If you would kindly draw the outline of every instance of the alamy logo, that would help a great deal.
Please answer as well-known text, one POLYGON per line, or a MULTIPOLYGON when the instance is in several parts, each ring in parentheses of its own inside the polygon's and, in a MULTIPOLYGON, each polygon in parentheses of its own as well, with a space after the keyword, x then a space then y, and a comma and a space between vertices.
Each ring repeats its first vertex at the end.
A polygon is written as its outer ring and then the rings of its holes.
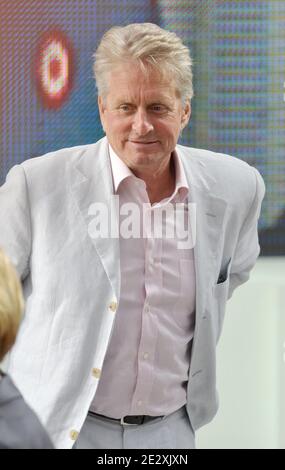
POLYGON ((111 204, 107 205, 101 202, 94 202, 89 207, 88 214, 91 218, 88 227, 88 233, 91 238, 117 238, 121 237, 125 239, 134 238, 171 238, 177 240, 177 247, 180 249, 190 249, 195 246, 196 236, 196 203, 181 203, 150 206, 150 204, 146 204, 140 205, 134 202, 130 202, 120 205, 119 200, 119 195, 111 196, 111 204))

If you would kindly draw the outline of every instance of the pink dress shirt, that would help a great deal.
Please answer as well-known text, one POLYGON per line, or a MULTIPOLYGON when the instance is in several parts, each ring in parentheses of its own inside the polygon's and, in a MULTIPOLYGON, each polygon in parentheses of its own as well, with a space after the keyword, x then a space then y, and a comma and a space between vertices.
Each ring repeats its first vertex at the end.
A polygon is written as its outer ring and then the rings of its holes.
MULTIPOLYGON (((114 418, 120 418, 127 415, 147 415, 156 416, 169 414, 186 404, 186 392, 195 319, 195 277, 193 248, 182 249, 177 247, 178 237, 152 237, 149 229, 150 225, 145 224, 144 229, 145 237, 135 238, 120 238, 121 293, 113 330, 104 361, 97 390, 89 410, 114 418)), ((119 206, 131 202, 137 204, 142 214, 143 207, 147 209, 148 216, 145 220, 150 223, 154 216, 168 204, 183 203, 185 223, 188 219, 187 200, 189 189, 182 164, 176 152, 171 155, 174 161, 176 183, 174 192, 170 197, 151 205, 147 194, 145 182, 134 175, 131 171, 109 146, 111 164, 115 194, 119 195, 119 206)), ((160 228, 164 234, 169 221, 167 217, 156 219, 162 224, 160 228)), ((127 217, 120 215, 120 223, 127 217)))

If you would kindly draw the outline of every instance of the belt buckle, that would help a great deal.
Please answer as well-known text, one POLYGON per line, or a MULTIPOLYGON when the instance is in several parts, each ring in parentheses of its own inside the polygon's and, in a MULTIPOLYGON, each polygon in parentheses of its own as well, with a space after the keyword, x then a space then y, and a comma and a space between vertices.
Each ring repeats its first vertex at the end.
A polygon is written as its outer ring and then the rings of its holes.
POLYGON ((120 423, 121 425, 130 426, 136 426, 139 424, 135 423, 126 423, 124 420, 125 417, 123 417, 120 419, 120 423))

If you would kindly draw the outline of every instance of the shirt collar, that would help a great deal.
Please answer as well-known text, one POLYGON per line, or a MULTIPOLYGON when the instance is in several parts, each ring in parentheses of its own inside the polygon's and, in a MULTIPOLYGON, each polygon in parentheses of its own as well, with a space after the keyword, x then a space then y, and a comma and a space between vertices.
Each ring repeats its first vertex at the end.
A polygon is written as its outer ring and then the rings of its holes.
MULTIPOLYGON (((136 177, 130 169, 113 150, 109 143, 109 151, 112 173, 115 192, 117 195, 119 187, 123 181, 129 178, 136 179, 134 180, 142 181, 141 179, 136 177)), ((176 179, 174 192, 173 193, 169 200, 175 199, 179 199, 180 203, 184 201, 189 192, 189 187, 183 166, 178 154, 175 149, 172 153, 172 155, 174 162, 176 179)))
POLYGON ((118 193, 118 189, 120 185, 126 178, 131 177, 136 178, 136 177, 126 164, 122 161, 109 144, 109 151, 112 173, 115 193, 118 193))
POLYGON ((173 160, 174 158, 175 172, 176 180, 175 189, 172 197, 179 200, 176 202, 183 202, 186 198, 188 195, 189 191, 189 187, 187 179, 185 173, 183 165, 176 150, 174 150, 172 154, 173 160))

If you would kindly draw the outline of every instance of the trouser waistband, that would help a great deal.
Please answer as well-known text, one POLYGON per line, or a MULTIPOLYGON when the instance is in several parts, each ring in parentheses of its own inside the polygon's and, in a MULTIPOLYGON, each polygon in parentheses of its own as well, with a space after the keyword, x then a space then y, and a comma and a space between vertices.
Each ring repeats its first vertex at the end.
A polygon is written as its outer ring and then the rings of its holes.
POLYGON ((166 416, 160 416, 138 415, 131 415, 125 416, 121 418, 113 418, 103 415, 89 411, 89 415, 101 418, 102 419, 111 420, 112 422, 116 422, 122 425, 141 425, 154 420, 157 419, 162 419, 166 416))

